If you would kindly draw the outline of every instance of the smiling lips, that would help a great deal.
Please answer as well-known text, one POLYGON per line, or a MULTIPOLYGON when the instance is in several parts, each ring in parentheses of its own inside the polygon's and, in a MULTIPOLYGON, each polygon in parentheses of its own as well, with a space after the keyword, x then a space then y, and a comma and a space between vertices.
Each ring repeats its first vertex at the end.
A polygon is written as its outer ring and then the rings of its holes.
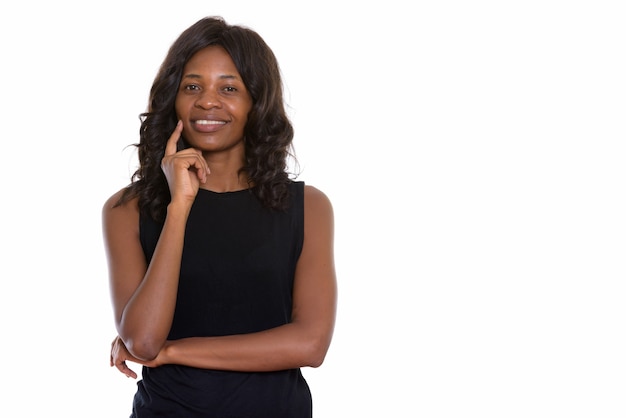
POLYGON ((216 120, 197 120, 193 122, 195 129, 201 132, 213 132, 219 129, 227 123, 226 121, 216 120))

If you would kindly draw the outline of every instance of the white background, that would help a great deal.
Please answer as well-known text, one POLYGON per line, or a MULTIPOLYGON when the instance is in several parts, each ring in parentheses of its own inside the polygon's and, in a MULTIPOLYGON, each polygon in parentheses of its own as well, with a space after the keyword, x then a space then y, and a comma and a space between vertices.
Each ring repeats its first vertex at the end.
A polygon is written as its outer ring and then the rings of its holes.
POLYGON ((136 164, 130 144, 138 141, 139 113, 145 110, 151 82, 170 44, 187 27, 203 16, 222 15, 231 23, 248 25, 260 33, 276 53, 283 71, 302 179, 328 193, 336 213, 336 254, 340 296, 336 334, 323 367, 303 370, 313 390, 315 417, 626 417, 625 302, 626 199, 625 195, 626 15, 617 1, 331 1, 301 2, 207 1, 7 2, 0 6, 1 188, 2 192, 0 290, 1 417, 128 417, 135 383, 108 366, 109 344, 114 334, 100 224, 100 208, 107 197, 126 184, 136 164))

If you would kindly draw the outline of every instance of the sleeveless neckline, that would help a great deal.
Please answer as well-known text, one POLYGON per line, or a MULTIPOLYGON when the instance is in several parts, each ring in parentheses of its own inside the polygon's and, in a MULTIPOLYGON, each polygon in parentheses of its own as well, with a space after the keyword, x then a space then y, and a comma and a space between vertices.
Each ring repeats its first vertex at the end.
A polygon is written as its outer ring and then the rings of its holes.
POLYGON ((219 192, 201 188, 199 188, 199 192, 200 194, 200 190, 208 196, 218 198, 222 198, 235 197, 244 194, 250 193, 252 189, 251 188, 233 191, 219 192))

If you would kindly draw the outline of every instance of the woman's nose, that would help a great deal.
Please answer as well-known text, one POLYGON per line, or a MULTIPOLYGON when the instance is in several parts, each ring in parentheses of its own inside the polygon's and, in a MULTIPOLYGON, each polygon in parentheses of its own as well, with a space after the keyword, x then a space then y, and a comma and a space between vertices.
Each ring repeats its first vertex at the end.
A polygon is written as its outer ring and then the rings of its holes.
POLYGON ((197 99, 195 105, 200 108, 205 109, 210 109, 216 107, 220 107, 221 103, 219 97, 217 93, 213 91, 205 90, 197 99))

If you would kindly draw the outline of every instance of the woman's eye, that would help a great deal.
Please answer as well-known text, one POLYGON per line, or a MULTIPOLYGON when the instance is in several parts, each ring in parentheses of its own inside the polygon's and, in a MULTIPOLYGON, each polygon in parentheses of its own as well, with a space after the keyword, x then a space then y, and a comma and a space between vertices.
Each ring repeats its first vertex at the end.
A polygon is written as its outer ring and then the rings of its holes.
POLYGON ((196 85, 187 85, 183 88, 186 90, 190 91, 194 91, 199 90, 199 87, 196 85))
POLYGON ((237 90, 236 88, 231 86, 228 86, 224 88, 225 91, 230 92, 236 92, 237 90))

